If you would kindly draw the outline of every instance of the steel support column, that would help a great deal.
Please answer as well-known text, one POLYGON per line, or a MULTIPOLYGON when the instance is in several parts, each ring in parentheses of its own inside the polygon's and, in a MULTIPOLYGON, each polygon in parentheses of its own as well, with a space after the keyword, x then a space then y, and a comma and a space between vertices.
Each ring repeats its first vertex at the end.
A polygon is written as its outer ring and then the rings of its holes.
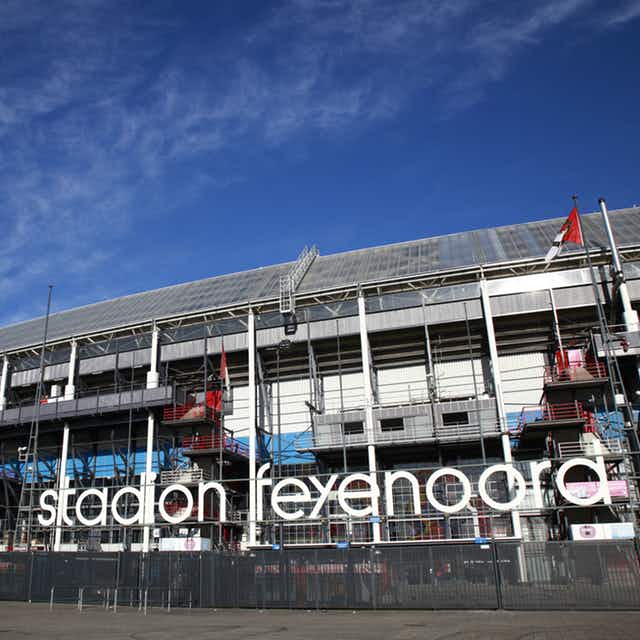
POLYGON ((68 368, 68 378, 64 393, 64 400, 73 400, 75 397, 75 390, 76 388, 75 383, 77 355, 77 342, 72 339, 70 356, 68 368))
POLYGON ((68 423, 64 423, 61 455, 59 461, 57 483, 58 497, 58 507, 56 515, 56 525, 54 537, 54 543, 53 548, 54 552, 59 552, 62 540, 63 518, 64 514, 61 506, 67 502, 62 499, 63 492, 67 489, 66 476, 66 471, 68 456, 69 435, 70 431, 68 423))
MULTIPOLYGON (((480 288, 482 304, 488 343, 494 389, 498 411, 504 461, 508 464, 512 464, 512 456, 510 439, 507 427, 506 415, 499 361, 489 294, 486 281, 483 277, 480 282, 480 288)), ((514 537, 521 537, 520 517, 518 511, 511 511, 514 537)), ((509 489, 513 488, 513 480, 509 475, 509 489)))
POLYGON ((2 371, 0 377, 0 411, 3 411, 6 406, 6 395, 9 377, 8 373, 9 371, 9 361, 6 355, 3 358, 2 367, 2 371))
POLYGON ((559 350, 562 352, 564 349, 561 335, 560 328, 555 301, 554 293, 552 288, 549 288, 548 290, 553 319, 554 327, 554 331, 559 350))
POLYGON ((248 376, 249 410, 248 420, 249 434, 249 536, 248 543, 250 547, 256 544, 256 508, 257 502, 256 479, 256 411, 257 399, 256 376, 256 350, 255 315, 251 308, 248 314, 248 376))
POLYGON ((623 320, 627 331, 637 331, 639 322, 638 317, 638 313, 632 308, 631 301, 628 290, 619 253, 613 234, 609 219, 605 199, 599 198, 599 205, 604 225, 612 255, 612 264, 614 272, 614 284, 617 283, 623 310, 623 320))
POLYGON ((158 359, 159 353, 159 331, 155 324, 152 333, 151 358, 150 361, 150 369, 147 373, 147 389, 157 388, 159 384, 158 359))
POLYGON ((145 471, 141 483, 141 487, 143 499, 142 511, 144 520, 143 529, 143 534, 142 551, 147 554, 150 550, 150 529, 152 524, 149 520, 153 518, 154 506, 153 489, 150 485, 155 486, 154 481, 155 475, 152 470, 153 460, 153 447, 155 432, 155 417, 152 411, 148 411, 148 418, 145 457, 145 471))
MULTIPOLYGON (((367 447, 369 471, 372 481, 377 479, 377 465, 375 445, 375 423, 373 409, 374 399, 371 372, 370 348, 366 322, 366 309, 364 296, 361 291, 358 296, 358 308, 363 375, 363 386, 365 409, 365 427, 367 438, 367 447)), ((379 522, 373 522, 373 542, 378 544, 381 540, 381 530, 379 522)), ((379 500, 373 500, 373 517, 379 517, 379 500)))

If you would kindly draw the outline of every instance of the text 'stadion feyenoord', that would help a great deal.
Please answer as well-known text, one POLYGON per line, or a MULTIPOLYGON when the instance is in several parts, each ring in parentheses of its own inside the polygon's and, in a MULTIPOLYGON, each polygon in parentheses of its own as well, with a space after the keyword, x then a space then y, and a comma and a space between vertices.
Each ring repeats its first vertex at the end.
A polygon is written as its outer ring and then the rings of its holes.
MULTIPOLYGON (((404 470, 382 472, 378 474, 354 473, 342 477, 338 474, 324 477, 287 477, 276 482, 267 476, 271 465, 265 464, 258 471, 255 483, 251 483, 250 490, 256 494, 255 507, 249 515, 250 520, 258 523, 264 521, 267 488, 271 489, 268 502, 277 517, 287 521, 319 520, 328 501, 336 498, 342 513, 332 508, 333 517, 366 518, 377 514, 383 501, 385 516, 394 516, 394 489, 399 480, 406 480, 411 487, 412 507, 416 516, 421 516, 421 498, 424 494, 433 508, 445 514, 453 514, 467 509, 473 496, 471 481, 460 469, 445 467, 434 470, 423 485, 413 473, 404 470), (456 478, 462 488, 462 494, 456 504, 444 504, 437 499, 434 489, 437 483, 447 476, 456 478)), ((40 497, 41 514, 37 515, 40 526, 106 526, 109 512, 115 521, 123 526, 147 526, 162 522, 178 524, 191 517, 194 506, 194 493, 197 494, 198 522, 205 522, 204 498, 215 492, 219 503, 219 516, 216 522, 226 523, 226 489, 222 483, 208 481, 199 483, 196 491, 179 483, 165 487, 155 502, 155 473, 142 473, 139 487, 125 486, 115 491, 108 488, 91 488, 80 492, 69 487, 69 478, 65 478, 62 488, 45 490, 40 497), (182 493, 187 504, 177 513, 168 513, 166 499, 175 492, 182 493), (134 514, 123 516, 121 510, 125 501, 131 504, 131 497, 135 506, 134 514), (83 505, 92 496, 96 497, 89 516, 83 512, 83 505), (73 496, 76 504, 68 505, 73 496)), ((555 478, 556 489, 571 505, 588 506, 598 503, 612 504, 603 457, 593 459, 573 458, 561 465, 555 478), (599 490, 587 497, 578 497, 569 491, 565 482, 566 472, 577 466, 588 467, 598 476, 599 490)), ((476 494, 489 508, 500 512, 517 510, 527 491, 527 484, 523 474, 510 464, 495 464, 484 470, 478 481, 476 494), (488 486, 494 475, 504 473, 513 489, 512 498, 506 502, 498 502, 489 495, 488 486)), ((549 460, 530 462, 531 492, 535 508, 543 508, 541 474, 552 466, 549 460)))

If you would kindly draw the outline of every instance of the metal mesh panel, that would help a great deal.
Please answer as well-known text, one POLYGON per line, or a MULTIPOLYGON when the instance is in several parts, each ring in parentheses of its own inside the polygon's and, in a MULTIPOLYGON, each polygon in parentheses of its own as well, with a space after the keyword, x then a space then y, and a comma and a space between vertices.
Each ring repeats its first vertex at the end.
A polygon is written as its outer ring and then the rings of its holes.
POLYGON ((482 542, 478 544, 447 543, 406 547, 387 547, 263 550, 246 553, 159 553, 147 554, 5 553, 0 555, 0 599, 8 600, 55 601, 105 605, 159 607, 208 607, 376 609, 640 609, 640 568, 634 541, 514 543, 482 542))
POLYGON ((567 609, 640 608, 640 577, 637 554, 632 542, 581 542, 576 544, 559 542, 516 544, 502 544, 497 546, 500 572, 503 607, 515 609, 567 609))
POLYGON ((0 558, 0 599, 5 600, 17 600, 22 601, 28 599, 29 578, 31 571, 31 556, 23 553, 3 553, 0 558))

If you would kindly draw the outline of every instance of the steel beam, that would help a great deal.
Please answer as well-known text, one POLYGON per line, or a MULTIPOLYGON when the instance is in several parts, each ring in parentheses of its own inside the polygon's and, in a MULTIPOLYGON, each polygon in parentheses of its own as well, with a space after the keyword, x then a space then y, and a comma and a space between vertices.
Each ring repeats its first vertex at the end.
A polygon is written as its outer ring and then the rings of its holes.
POLYGON ((256 543, 257 524, 255 519, 256 515, 257 494, 256 477, 256 412, 257 398, 256 375, 256 350, 255 317, 252 307, 248 315, 248 372, 249 414, 248 418, 249 436, 249 534, 248 545, 253 547, 256 543))
MULTIPOLYGON (((365 404, 365 427, 367 438, 367 448, 369 472, 373 480, 377 478, 377 466, 375 444, 375 422, 373 409, 374 401, 374 394, 371 371, 370 349, 366 321, 366 310, 364 293, 360 292, 358 298, 358 307, 363 375, 363 388, 365 404)), ((378 544, 381 540, 381 530, 379 522, 372 523, 373 531, 373 542, 378 544)), ((379 517, 379 500, 372 500, 373 517, 379 517)))

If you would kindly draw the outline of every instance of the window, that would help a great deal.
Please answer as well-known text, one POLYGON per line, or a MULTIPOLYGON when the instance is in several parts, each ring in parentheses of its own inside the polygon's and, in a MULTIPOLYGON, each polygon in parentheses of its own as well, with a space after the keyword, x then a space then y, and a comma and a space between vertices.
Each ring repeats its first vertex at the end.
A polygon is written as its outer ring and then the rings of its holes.
POLYGON ((403 418, 389 418, 380 420, 380 426, 382 432, 396 432, 404 430, 404 423, 403 418))
POLYGON ((468 412, 451 412, 447 413, 442 413, 442 422, 444 426, 448 426, 469 425, 469 419, 468 412))
POLYGON ((345 422, 343 425, 343 431, 344 435, 350 435, 363 434, 364 430, 363 421, 354 421, 352 422, 345 422))

